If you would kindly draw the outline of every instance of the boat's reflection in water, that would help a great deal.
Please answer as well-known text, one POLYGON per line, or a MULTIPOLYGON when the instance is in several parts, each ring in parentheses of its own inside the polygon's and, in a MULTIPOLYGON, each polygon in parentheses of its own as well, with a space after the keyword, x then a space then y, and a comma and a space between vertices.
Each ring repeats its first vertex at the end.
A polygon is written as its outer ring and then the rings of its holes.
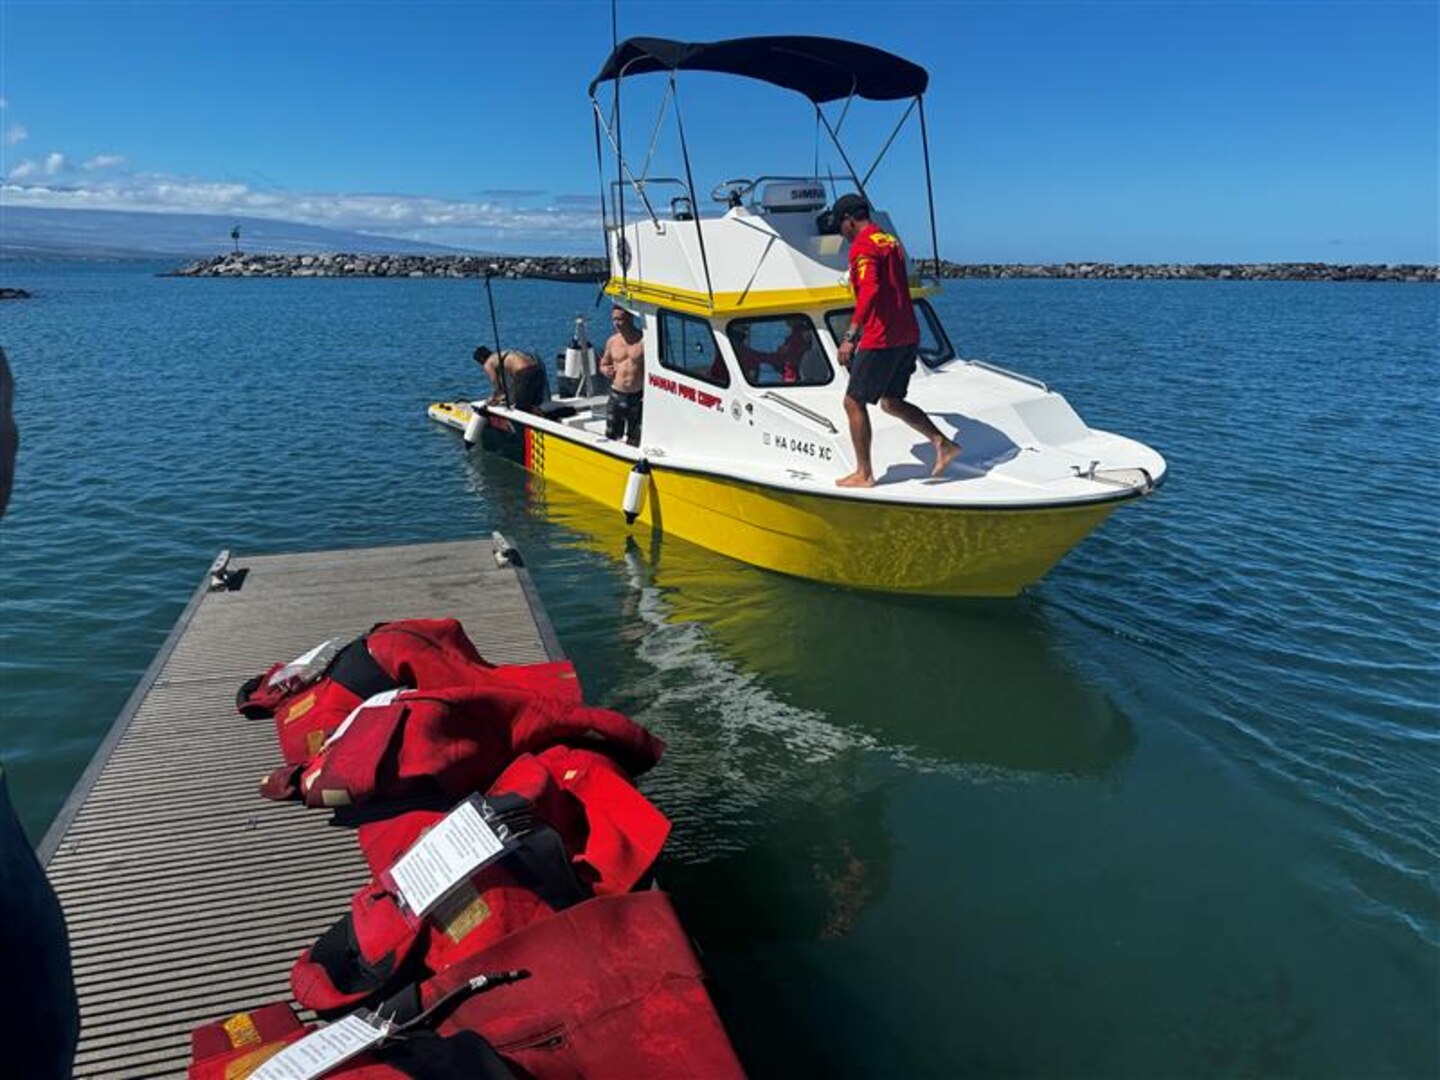
MULTIPOLYGON (((1129 755, 1134 738, 1131 724, 1058 655, 1043 613, 1033 602, 929 602, 840 590, 764 572, 682 541, 626 527, 620 510, 528 476, 528 508, 555 542, 606 557, 623 581, 619 633, 634 660, 606 696, 669 740, 665 763, 644 781, 646 790, 676 821, 663 875, 707 949, 738 1044, 778 1067, 761 1073, 810 1072, 776 1048, 799 1030, 830 1026, 860 1003, 847 973, 853 963, 825 950, 888 919, 865 921, 894 891, 904 907, 928 888, 940 899, 946 889, 897 869, 897 852, 916 821, 943 834, 957 805, 944 791, 1104 777, 1129 755)), ((864 945, 867 954, 888 948, 884 938, 864 945)))

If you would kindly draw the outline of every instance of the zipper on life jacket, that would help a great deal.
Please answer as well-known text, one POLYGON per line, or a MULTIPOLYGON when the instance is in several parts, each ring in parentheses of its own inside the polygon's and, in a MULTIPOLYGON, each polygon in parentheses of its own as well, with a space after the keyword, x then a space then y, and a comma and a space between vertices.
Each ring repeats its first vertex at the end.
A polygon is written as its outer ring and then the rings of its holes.
POLYGON ((494 1044, 498 1052, 533 1049, 538 1050, 552 1050, 560 1048, 566 1041, 564 1025, 557 1025, 531 1035, 494 1044))

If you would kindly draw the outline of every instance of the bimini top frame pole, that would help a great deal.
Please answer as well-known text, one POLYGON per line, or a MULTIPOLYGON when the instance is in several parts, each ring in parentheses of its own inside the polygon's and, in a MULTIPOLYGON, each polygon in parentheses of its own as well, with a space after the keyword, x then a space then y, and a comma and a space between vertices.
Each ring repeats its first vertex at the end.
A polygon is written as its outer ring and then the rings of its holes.
MULTIPOLYGON (((930 229, 936 267, 939 259, 928 143, 922 97, 928 86, 928 72, 912 62, 867 45, 830 38, 806 36, 769 36, 732 39, 707 43, 688 43, 659 38, 631 38, 616 45, 589 87, 597 128, 597 156, 600 151, 599 132, 603 129, 618 159, 620 203, 617 214, 623 235, 623 182, 627 177, 654 222, 659 223, 645 191, 643 177, 638 180, 625 162, 620 137, 619 89, 624 77, 666 71, 671 82, 656 129, 657 135, 665 106, 674 98, 677 125, 686 167, 686 181, 712 306, 713 290, 706 258, 698 197, 695 191, 675 84, 676 71, 697 70, 748 77, 800 93, 812 101, 818 118, 839 153, 858 191, 868 199, 865 185, 887 153, 912 111, 919 107, 930 229), (844 99, 846 111, 855 97, 884 101, 914 99, 863 178, 848 157, 837 130, 824 115, 821 104, 844 99), (615 82, 614 132, 606 123, 595 92, 603 82, 615 82)), ((628 269, 628 252, 617 251, 623 279, 628 269)), ((602 190, 602 228, 605 198, 602 190)))

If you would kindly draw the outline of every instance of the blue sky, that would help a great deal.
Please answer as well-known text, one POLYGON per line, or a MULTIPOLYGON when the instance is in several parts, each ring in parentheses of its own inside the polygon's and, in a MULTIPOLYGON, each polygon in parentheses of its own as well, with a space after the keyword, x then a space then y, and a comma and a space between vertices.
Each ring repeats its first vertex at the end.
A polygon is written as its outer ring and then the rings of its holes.
MULTIPOLYGON (((954 2, 776 3, 619 0, 619 32, 704 40, 755 33, 816 33, 860 39, 917 61, 932 73, 927 103, 942 256, 963 261, 1438 261, 1440 3, 1424 2, 954 2)), ((39 2, 4 0, 0 5, 0 167, 5 205, 201 212, 282 218, 488 250, 599 252, 594 145, 586 86, 611 46, 609 2, 39 2)), ((810 172, 815 162, 814 116, 805 100, 765 85, 682 74, 679 94, 700 189, 728 176, 810 172)), ((912 123, 878 173, 875 192, 918 252, 929 248, 918 138, 912 123)), ((628 146, 648 144, 663 80, 655 77, 625 83, 628 146)), ((844 131, 867 162, 900 113, 866 102, 848 115, 844 131)), ((679 171, 672 127, 665 130, 652 173, 679 171)))

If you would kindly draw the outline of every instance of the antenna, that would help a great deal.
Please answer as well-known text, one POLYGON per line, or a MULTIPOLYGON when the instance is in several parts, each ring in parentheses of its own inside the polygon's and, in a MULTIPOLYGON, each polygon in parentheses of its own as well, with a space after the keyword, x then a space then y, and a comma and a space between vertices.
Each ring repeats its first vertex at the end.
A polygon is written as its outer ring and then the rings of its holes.
POLYGON ((484 276, 485 289, 488 301, 490 318, 492 323, 492 330, 495 343, 496 368, 503 400, 507 409, 512 406, 505 369, 504 354, 501 347, 491 282, 494 269, 488 266, 484 276))

